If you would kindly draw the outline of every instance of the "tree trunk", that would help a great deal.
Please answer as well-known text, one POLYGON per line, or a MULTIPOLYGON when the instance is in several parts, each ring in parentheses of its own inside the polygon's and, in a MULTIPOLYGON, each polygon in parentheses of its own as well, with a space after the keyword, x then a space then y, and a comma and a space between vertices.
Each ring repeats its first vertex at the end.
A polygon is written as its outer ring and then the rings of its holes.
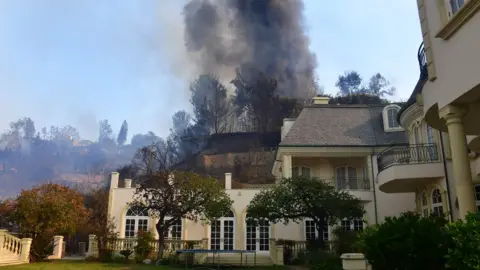
POLYGON ((157 260, 159 260, 163 258, 163 254, 165 246, 165 240, 163 235, 162 233, 159 237, 158 244, 159 242, 158 249, 157 260))
MULTIPOLYGON (((156 226, 157 232, 159 236, 158 243, 158 247, 157 260, 161 260, 163 258, 163 254, 165 246, 165 239, 164 234, 165 226, 160 223, 160 221, 159 221, 156 226)), ((163 224, 163 221, 162 222, 163 224)))
POLYGON ((326 221, 322 218, 323 219, 318 220, 318 222, 315 222, 318 235, 318 239, 316 239, 315 243, 317 248, 324 249, 326 248, 324 239, 323 234, 323 229, 325 226, 326 221))

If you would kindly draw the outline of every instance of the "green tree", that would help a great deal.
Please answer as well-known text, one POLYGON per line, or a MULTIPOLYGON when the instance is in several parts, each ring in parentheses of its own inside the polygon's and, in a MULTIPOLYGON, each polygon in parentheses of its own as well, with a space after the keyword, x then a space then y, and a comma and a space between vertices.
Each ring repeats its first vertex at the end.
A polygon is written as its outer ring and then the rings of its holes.
MULTIPOLYGON (((347 219, 361 218, 364 212, 363 207, 359 199, 342 190, 337 190, 329 184, 321 180, 313 178, 298 177, 283 179, 280 184, 271 189, 262 191, 254 196, 248 207, 250 222, 256 222, 260 220, 268 220, 273 223, 282 222, 287 223, 291 221, 296 222, 306 219, 312 219, 315 223, 316 229, 320 235, 325 225, 329 224, 334 225, 340 220, 347 219)), ((318 239, 320 245, 323 246, 323 237, 318 239)))
POLYGON ((369 80, 369 82, 365 85, 363 79, 357 71, 346 71, 344 74, 339 76, 336 85, 339 88, 341 96, 345 96, 362 94, 366 94, 378 97, 379 98, 385 98, 385 96, 392 96, 395 92, 395 87, 391 86, 390 82, 387 80, 379 73, 374 74, 369 80))
POLYGON ((122 146, 124 145, 127 139, 128 131, 128 124, 126 120, 124 120, 121 127, 117 137, 117 145, 122 146))
POLYGON ((158 219, 156 227, 159 237, 159 244, 158 259, 162 258, 165 245, 165 240, 164 236, 171 226, 180 222, 184 218, 195 221, 200 220, 207 222, 219 218, 229 211, 232 201, 215 178, 203 177, 197 174, 186 172, 174 171, 170 171, 166 165, 165 157, 169 155, 164 153, 170 150, 160 147, 144 147, 137 153, 135 165, 137 169, 137 180, 139 184, 134 194, 134 200, 131 205, 135 207, 140 207, 149 211, 149 215, 158 219))
POLYGON ((76 191, 64 186, 56 184, 43 184, 28 190, 23 190, 19 196, 15 199, 13 204, 12 219, 20 228, 22 233, 29 235, 33 240, 32 245, 31 260, 42 259, 46 256, 51 255, 45 249, 45 245, 49 245, 53 239, 53 235, 64 234, 71 235, 81 226, 85 224, 89 214, 88 210, 85 208, 83 195, 76 191))

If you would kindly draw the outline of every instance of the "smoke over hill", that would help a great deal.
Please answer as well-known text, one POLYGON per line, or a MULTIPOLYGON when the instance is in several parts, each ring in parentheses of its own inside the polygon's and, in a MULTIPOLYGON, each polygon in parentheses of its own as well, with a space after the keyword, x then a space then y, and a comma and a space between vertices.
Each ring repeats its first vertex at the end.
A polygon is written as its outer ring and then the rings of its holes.
POLYGON ((231 81, 235 76, 235 69, 244 66, 253 67, 269 76, 278 80, 278 86, 279 94, 294 98, 310 98, 314 92, 315 86, 314 70, 317 64, 315 55, 309 49, 309 39, 305 32, 303 20, 303 1, 295 0, 191 0, 184 7, 185 46, 189 57, 195 66, 199 74, 213 73, 219 76, 220 80, 225 83, 231 81))

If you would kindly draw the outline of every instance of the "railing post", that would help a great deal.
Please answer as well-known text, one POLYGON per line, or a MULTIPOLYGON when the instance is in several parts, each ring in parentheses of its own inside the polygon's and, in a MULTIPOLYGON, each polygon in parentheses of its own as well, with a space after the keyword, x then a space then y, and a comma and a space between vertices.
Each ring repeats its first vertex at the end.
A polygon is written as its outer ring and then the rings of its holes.
POLYGON ((203 238, 202 240, 203 248, 204 250, 208 250, 208 238, 203 238))
POLYGON ((63 244, 63 236, 54 236, 54 247, 53 254, 47 258, 51 259, 58 259, 62 258, 63 244))
POLYGON ((275 247, 276 249, 276 264, 279 265, 284 265, 284 247, 283 245, 279 245, 275 247))
POLYGON ((21 241, 21 245, 20 260, 24 262, 29 262, 29 258, 31 246, 32 240, 31 238, 22 238, 21 241))
POLYGON ((88 251, 86 255, 88 256, 92 256, 94 257, 98 256, 98 252, 96 242, 96 236, 94 234, 90 234, 89 236, 88 247, 88 251))
POLYGON ((8 232, 6 229, 0 229, 0 250, 3 249, 4 246, 5 236, 8 232))
POLYGON ((277 264, 276 259, 277 261, 276 250, 276 240, 274 238, 270 238, 269 241, 269 254, 271 259, 273 263, 273 264, 277 264))

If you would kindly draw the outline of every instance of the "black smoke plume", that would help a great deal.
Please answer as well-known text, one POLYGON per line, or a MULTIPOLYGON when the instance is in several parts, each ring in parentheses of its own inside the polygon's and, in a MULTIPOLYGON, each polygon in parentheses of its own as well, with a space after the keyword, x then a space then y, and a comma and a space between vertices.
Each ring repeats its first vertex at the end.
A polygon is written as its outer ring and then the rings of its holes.
POLYGON ((305 32, 303 18, 303 0, 191 0, 184 8, 185 36, 186 47, 200 74, 214 73, 218 75, 222 81, 231 81, 235 76, 235 69, 245 66, 250 66, 269 76, 278 80, 278 90, 280 95, 295 98, 306 99, 314 95, 317 88, 314 73, 317 64, 315 55, 309 49, 309 39, 305 32))

